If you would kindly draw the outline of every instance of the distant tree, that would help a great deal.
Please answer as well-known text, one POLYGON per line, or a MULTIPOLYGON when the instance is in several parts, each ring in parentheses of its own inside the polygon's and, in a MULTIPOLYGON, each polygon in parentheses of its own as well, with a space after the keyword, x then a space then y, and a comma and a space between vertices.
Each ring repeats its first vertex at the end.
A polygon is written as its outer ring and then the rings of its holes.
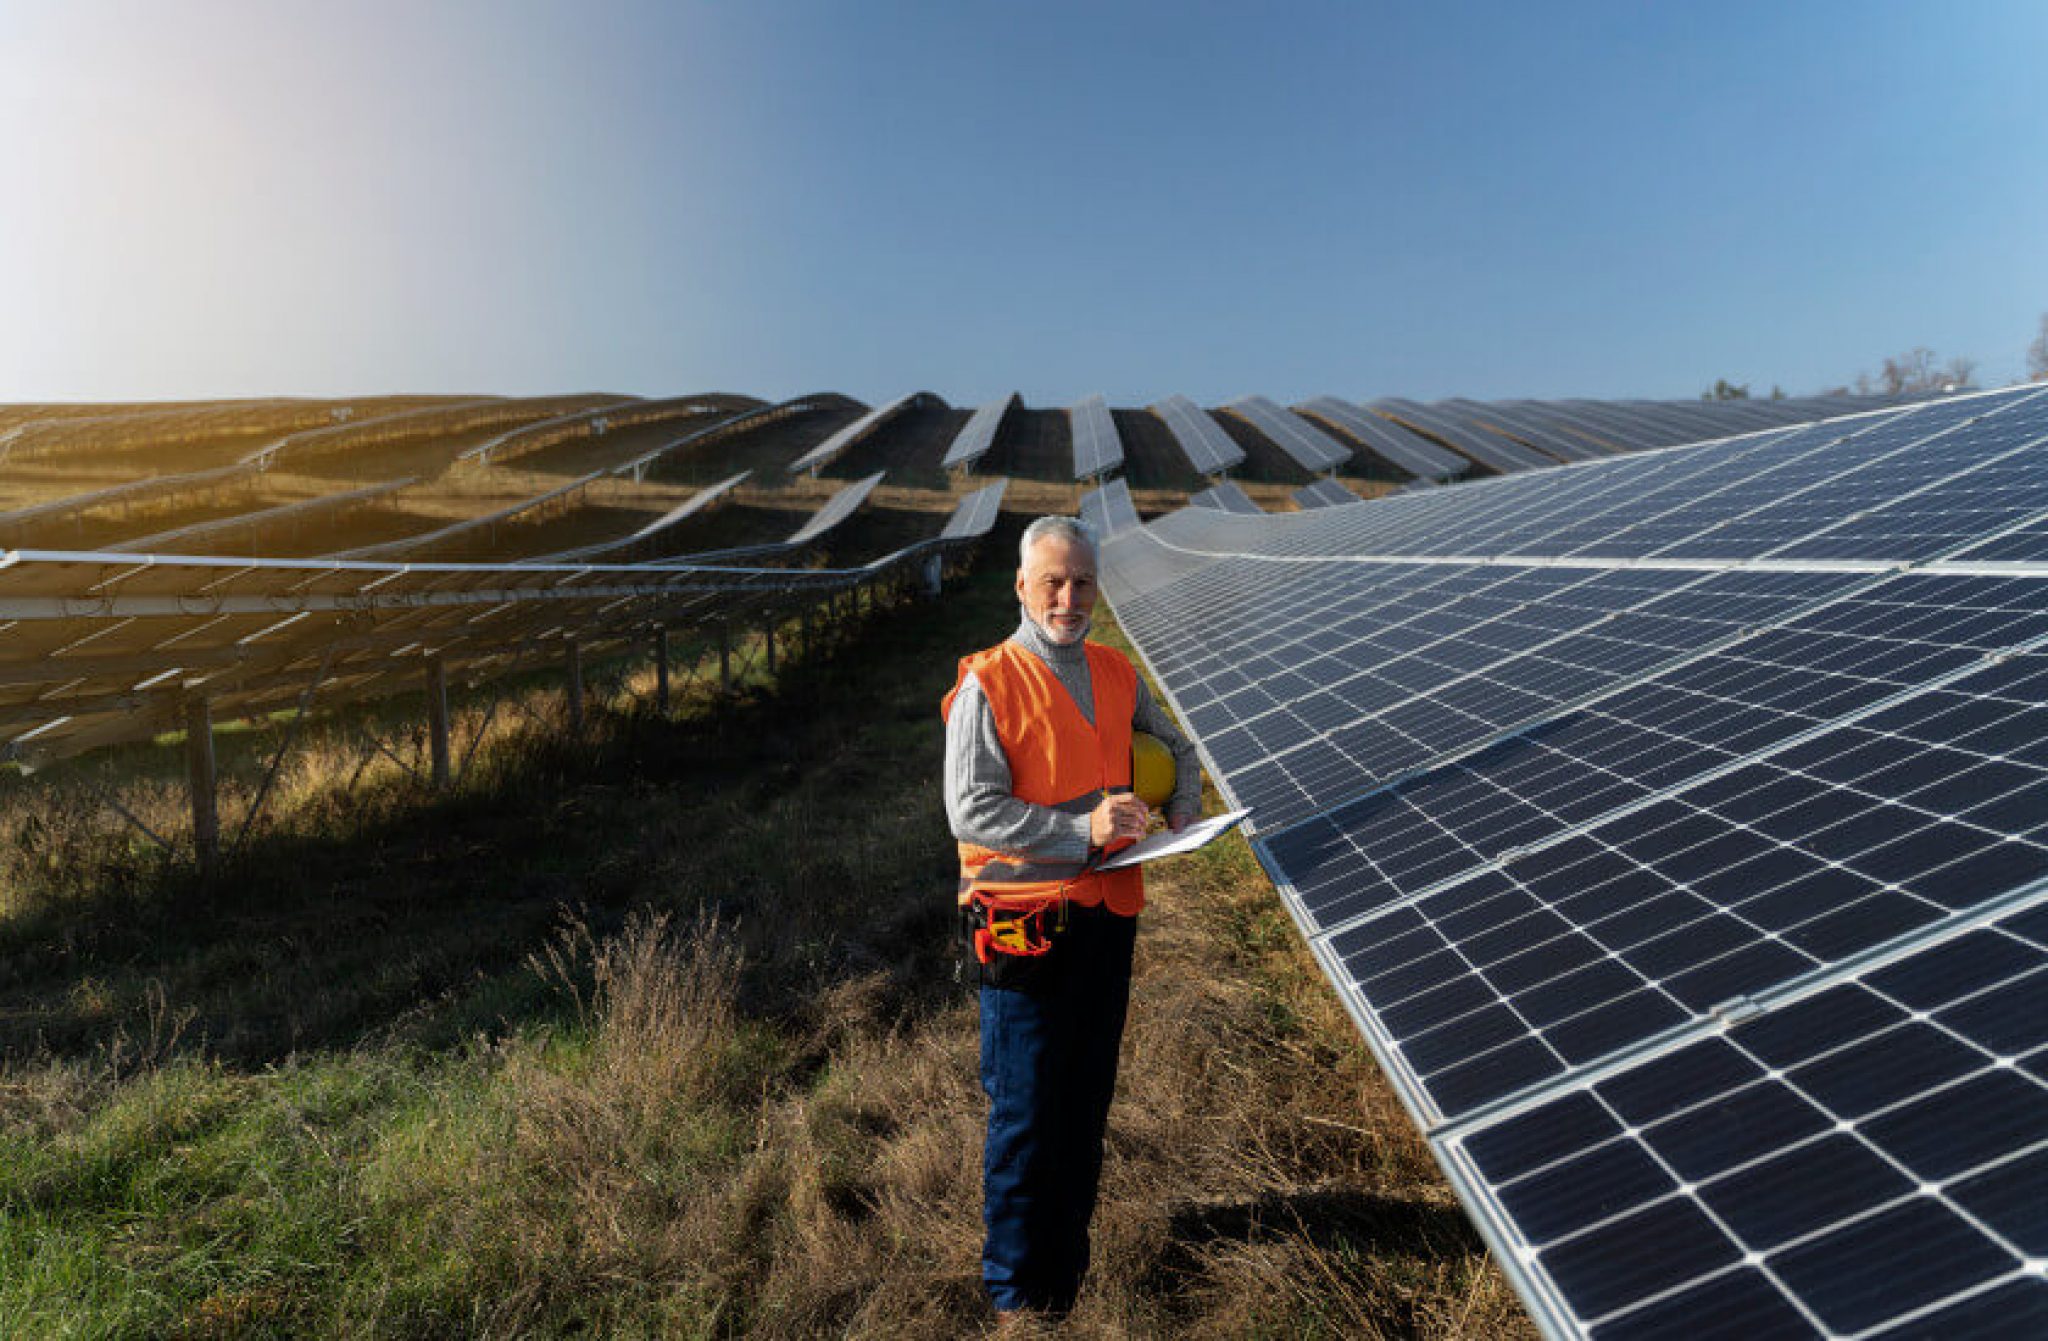
POLYGON ((1786 394, 1782 387, 1774 383, 1769 398, 1774 401, 1780 401, 1786 399, 1786 394))
POLYGON ((2048 313, 2044 313, 2041 318, 2039 333, 2027 350, 2027 368, 2031 380, 2048 380, 2048 313))
POLYGON ((1734 384, 1722 377, 1710 388, 1701 395, 1702 400, 1720 401, 1748 399, 1750 395, 1747 384, 1734 384))
POLYGON ((1934 351, 1926 347, 1916 347, 1901 355, 1885 359, 1878 377, 1885 393, 1893 396, 1930 389, 1935 378, 1934 351))
POLYGON ((1916 347, 1906 352, 1884 360, 1878 373, 1859 372, 1854 383, 1856 392, 1863 395, 1878 394, 1890 396, 1926 394, 1968 385, 1976 370, 1976 361, 1963 357, 1952 358, 1945 364, 1938 364, 1935 352, 1927 347, 1916 347))

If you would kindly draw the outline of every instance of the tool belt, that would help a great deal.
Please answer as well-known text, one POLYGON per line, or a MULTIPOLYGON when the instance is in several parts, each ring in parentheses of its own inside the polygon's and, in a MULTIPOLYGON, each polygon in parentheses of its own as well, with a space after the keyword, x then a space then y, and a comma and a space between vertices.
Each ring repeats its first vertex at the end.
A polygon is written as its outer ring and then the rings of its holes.
POLYGON ((1006 892, 1003 886, 977 887, 972 890, 965 908, 972 931, 972 945, 977 961, 984 966, 993 964, 995 955, 1031 958, 1046 955, 1053 947, 1053 936, 1065 927, 1067 901, 1064 884, 1049 893, 1040 885, 1006 892))

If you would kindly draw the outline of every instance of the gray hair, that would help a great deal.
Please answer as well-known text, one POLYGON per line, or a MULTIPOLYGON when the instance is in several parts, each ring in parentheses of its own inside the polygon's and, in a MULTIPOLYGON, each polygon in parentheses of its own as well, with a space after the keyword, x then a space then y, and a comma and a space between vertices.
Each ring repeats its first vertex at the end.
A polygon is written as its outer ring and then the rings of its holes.
POLYGON ((1027 566, 1032 547, 1044 539, 1057 538, 1086 547, 1092 558, 1099 554, 1091 527, 1077 518, 1061 515, 1040 516, 1028 525, 1022 536, 1019 553, 1020 567, 1027 566))

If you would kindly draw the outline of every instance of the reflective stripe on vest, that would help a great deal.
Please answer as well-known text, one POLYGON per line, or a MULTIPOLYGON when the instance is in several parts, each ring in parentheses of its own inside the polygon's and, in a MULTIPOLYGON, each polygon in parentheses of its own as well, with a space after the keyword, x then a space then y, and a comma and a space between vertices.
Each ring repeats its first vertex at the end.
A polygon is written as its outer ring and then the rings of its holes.
MULTIPOLYGON (((1136 706, 1136 671, 1122 654, 1097 644, 1084 642, 1094 703, 1092 726, 1052 670, 1034 654, 1012 641, 962 659, 955 685, 942 702, 942 714, 949 713, 961 682, 971 672, 988 702, 1012 774, 1011 793, 1024 801, 1078 815, 1090 814, 1108 792, 1130 789, 1132 715, 1136 706)), ((1080 863, 1055 863, 960 843, 961 901, 977 879, 1017 892, 1020 886, 1062 891, 1080 906, 1105 904, 1116 913, 1134 916, 1143 906, 1143 879, 1138 868, 1083 874, 1080 863)))

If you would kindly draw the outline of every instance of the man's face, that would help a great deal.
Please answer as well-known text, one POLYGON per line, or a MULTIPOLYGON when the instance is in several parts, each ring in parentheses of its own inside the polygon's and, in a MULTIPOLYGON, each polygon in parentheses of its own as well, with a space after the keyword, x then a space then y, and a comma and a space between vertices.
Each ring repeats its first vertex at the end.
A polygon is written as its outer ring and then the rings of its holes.
POLYGON ((1088 547, 1054 534, 1034 542, 1016 579, 1016 592, 1029 618, 1055 643, 1065 645, 1080 641, 1086 635, 1097 595, 1094 558, 1088 547))

